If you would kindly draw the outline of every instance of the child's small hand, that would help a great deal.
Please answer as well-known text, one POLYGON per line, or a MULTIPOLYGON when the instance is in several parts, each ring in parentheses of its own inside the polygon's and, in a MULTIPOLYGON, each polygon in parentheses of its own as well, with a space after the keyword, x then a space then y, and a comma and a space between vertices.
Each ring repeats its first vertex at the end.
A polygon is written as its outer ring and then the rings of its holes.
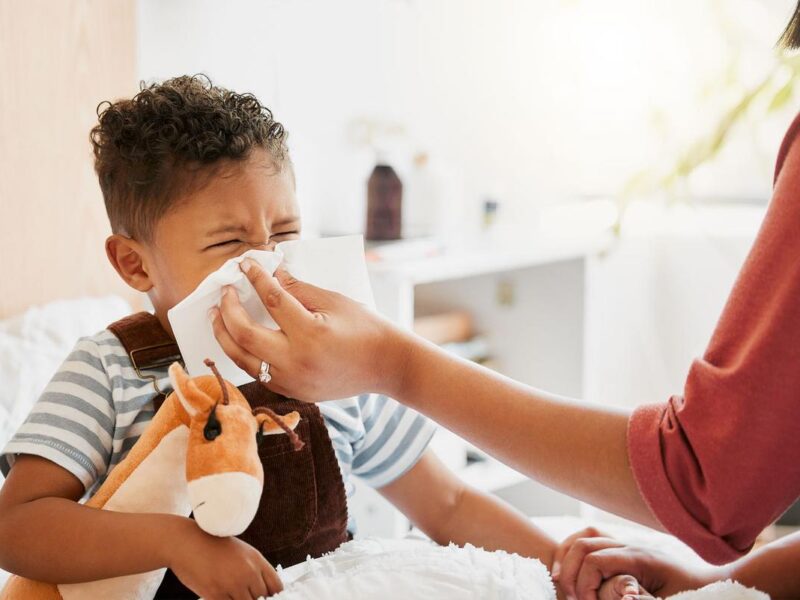
POLYGON ((617 575, 603 583, 597 594, 599 600, 656 600, 651 595, 642 588, 634 577, 629 575, 617 575))
POLYGON ((276 594, 284 589, 282 583, 275 570, 257 549, 236 538, 221 538, 210 535, 201 530, 194 522, 189 522, 186 527, 186 536, 165 541, 170 544, 169 567, 183 584, 205 600, 229 599, 240 600, 251 600, 276 594))

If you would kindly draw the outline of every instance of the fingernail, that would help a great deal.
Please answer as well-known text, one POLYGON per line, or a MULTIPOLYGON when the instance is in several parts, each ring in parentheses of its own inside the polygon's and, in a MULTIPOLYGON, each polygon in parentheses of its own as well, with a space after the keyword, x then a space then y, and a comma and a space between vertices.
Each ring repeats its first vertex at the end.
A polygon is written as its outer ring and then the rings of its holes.
POLYGON ((217 308, 215 307, 211 307, 207 312, 208 318, 213 322, 216 318, 217 308))
POLYGON ((222 291, 222 295, 223 297, 228 295, 230 292, 230 286, 227 286, 227 285, 223 287, 222 291))
POLYGON ((245 258, 245 259, 241 261, 240 266, 241 270, 246 273, 249 271, 252 266, 252 260, 249 258, 245 258))
POLYGON ((560 562, 554 562, 552 569, 552 575, 553 579, 558 579, 560 572, 560 562))

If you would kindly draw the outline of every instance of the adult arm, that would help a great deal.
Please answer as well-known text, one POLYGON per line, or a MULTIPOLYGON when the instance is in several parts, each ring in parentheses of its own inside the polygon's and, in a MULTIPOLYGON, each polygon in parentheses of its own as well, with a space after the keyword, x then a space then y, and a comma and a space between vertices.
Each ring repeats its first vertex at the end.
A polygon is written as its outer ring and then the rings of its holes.
POLYGON ((345 397, 368 391, 382 392, 423 413, 476 444, 518 470, 554 488, 650 526, 658 527, 637 488, 627 457, 627 412, 618 409, 565 399, 523 385, 473 363, 458 358, 397 327, 345 297, 304 284, 282 274, 283 287, 256 265, 243 261, 244 268, 281 330, 276 332, 256 325, 246 313, 232 289, 223 294, 221 310, 212 313, 215 331, 223 348, 241 368, 256 376, 262 359, 270 363, 271 390, 303 400, 315 401, 345 397))
POLYGON ((623 411, 561 398, 522 385, 450 355, 398 329, 350 300, 279 274, 281 282, 246 260, 241 264, 282 331, 262 329, 250 320, 232 292, 224 295, 220 310, 212 314, 216 334, 228 354, 245 370, 256 375, 262 359, 272 364, 273 390, 305 400, 324 400, 366 391, 381 391, 430 416, 522 472, 554 488, 631 519, 670 530, 711 563, 731 562, 748 551, 759 532, 800 496, 800 437, 797 433, 800 402, 800 237, 796 231, 800 221, 800 152, 795 141, 800 119, 790 129, 779 156, 774 197, 757 240, 734 288, 705 355, 692 365, 683 393, 668 402, 639 408, 632 416, 623 411))
POLYGON ((800 559, 800 532, 775 541, 728 565, 723 566, 701 565, 695 561, 687 562, 663 552, 656 547, 648 548, 628 546, 608 537, 595 537, 581 538, 572 536, 559 547, 557 553, 562 554, 562 569, 558 581, 567 594, 580 600, 597 600, 604 582, 621 574, 631 575, 647 590, 662 597, 700 588, 714 582, 733 580, 766 593, 774 600, 797 598, 800 594, 800 574, 796 568, 800 559))
POLYGON ((800 429, 800 236, 800 148, 796 139, 800 124, 800 116, 791 127, 779 153, 773 198, 756 240, 731 293, 705 354, 692 365, 682 394, 665 404, 642 407, 632 415, 629 434, 631 463, 640 488, 654 514, 669 531, 693 547, 705 559, 714 563, 730 562, 748 551, 759 533, 800 496, 800 429))

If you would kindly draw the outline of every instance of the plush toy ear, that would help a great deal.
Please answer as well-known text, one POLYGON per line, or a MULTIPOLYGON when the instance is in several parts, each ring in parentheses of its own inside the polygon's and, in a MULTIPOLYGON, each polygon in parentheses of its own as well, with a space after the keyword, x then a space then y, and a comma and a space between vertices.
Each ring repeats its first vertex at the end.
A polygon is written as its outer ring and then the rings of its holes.
POLYGON ((182 366, 179 362, 175 362, 169 368, 169 375, 173 388, 186 412, 192 417, 199 412, 203 412, 211 410, 215 403, 212 398, 200 390, 190 378, 182 366))
POLYGON ((255 408, 253 412, 256 418, 258 428, 256 437, 258 445, 260 445, 265 435, 277 434, 282 432, 287 434, 291 441, 293 446, 296 451, 302 449, 305 444, 300 438, 294 430, 300 422, 300 415, 295 411, 283 416, 279 416, 270 409, 264 406, 255 408))
MULTIPOLYGON (((270 415, 263 413, 256 413, 256 418, 259 430, 264 435, 268 435, 285 433, 285 431, 270 415)), ((280 418, 288 429, 294 430, 300 422, 300 415, 295 411, 281 417, 280 418)))

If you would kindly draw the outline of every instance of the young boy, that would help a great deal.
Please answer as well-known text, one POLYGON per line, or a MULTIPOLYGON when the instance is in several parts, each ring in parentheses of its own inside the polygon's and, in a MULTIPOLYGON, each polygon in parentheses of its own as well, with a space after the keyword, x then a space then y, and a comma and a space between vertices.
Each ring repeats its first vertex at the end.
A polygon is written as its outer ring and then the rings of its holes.
MULTIPOLYGON (((170 386, 165 365, 145 365, 133 339, 140 335, 172 342, 167 312, 224 262, 252 248, 270 250, 277 242, 298 238, 301 230, 293 172, 283 128, 254 96, 221 89, 202 77, 180 77, 143 88, 134 98, 106 105, 92 134, 96 169, 113 233, 105 242, 108 258, 121 277, 134 289, 148 294, 155 313, 124 320, 91 337, 81 339, 46 388, 26 422, 5 449, 0 464, 8 479, 0 492, 0 539, 15 542, 0 544, 0 568, 40 581, 63 583, 78 582, 169 568, 157 597, 256 598, 280 591, 280 582, 267 559, 287 565, 334 549, 353 533, 356 524, 347 518, 346 498, 352 494, 352 476, 357 475, 376 488, 437 543, 471 544, 538 557, 549 565, 555 545, 524 517, 498 500, 466 487, 426 449, 434 428, 426 419, 388 398, 372 395, 307 407, 307 473, 302 477, 286 477, 289 465, 263 455, 267 483, 283 476, 271 499, 291 512, 260 510, 254 526, 239 538, 217 538, 201 531, 191 519, 159 514, 124 514, 87 508, 77 501, 93 493, 139 438, 170 386)), ((256 383, 241 388, 251 402, 266 389, 256 383)))

